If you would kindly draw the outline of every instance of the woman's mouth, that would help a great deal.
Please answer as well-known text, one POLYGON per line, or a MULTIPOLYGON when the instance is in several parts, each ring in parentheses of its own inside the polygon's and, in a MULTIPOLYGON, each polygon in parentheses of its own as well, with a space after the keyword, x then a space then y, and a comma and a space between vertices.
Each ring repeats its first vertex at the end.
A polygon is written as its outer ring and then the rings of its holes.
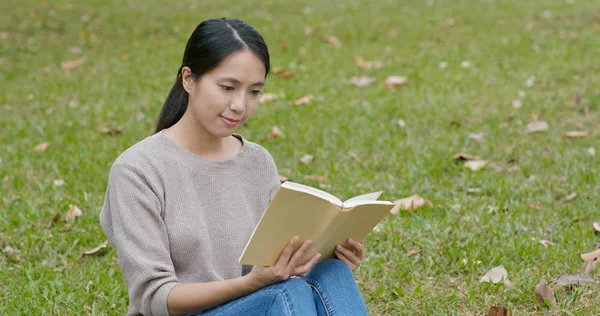
POLYGON ((223 120, 226 126, 230 127, 234 127, 240 124, 241 122, 241 120, 236 120, 221 116, 220 116, 223 120))

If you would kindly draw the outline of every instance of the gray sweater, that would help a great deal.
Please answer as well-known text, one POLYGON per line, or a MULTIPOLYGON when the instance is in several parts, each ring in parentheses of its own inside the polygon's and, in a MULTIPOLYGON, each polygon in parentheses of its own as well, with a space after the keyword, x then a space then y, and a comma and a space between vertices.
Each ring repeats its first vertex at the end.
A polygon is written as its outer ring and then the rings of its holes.
POLYGON ((105 200, 100 215, 101 226, 110 243, 116 249, 122 274, 128 286, 129 300, 128 315, 167 315, 167 297, 171 289, 179 283, 218 281, 240 277, 248 273, 252 267, 239 265, 238 260, 250 236, 280 184, 277 168, 271 155, 264 148, 237 135, 243 142, 242 150, 233 159, 221 161, 206 160, 195 154, 182 148, 163 133, 159 132, 142 140, 125 151, 115 160, 110 170, 105 200))

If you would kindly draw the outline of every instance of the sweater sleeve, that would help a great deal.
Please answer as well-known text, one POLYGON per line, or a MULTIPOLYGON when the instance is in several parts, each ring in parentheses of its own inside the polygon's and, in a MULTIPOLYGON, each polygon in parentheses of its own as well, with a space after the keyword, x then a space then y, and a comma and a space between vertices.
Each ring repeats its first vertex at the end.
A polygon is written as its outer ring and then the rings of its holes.
POLYGON ((272 199, 279 189, 281 185, 281 183, 277 166, 271 154, 265 149, 266 158, 268 167, 269 189, 270 189, 269 196, 269 200, 273 200, 272 199))
POLYGON ((167 232, 166 227, 161 215, 161 204, 156 192, 148 178, 136 169, 127 165, 120 164, 112 167, 109 175, 108 186, 103 207, 100 214, 100 222, 103 230, 109 241, 116 249, 122 274, 128 286, 130 302, 129 309, 145 315, 168 315, 167 302, 167 297, 170 291, 178 282, 171 259, 167 232))

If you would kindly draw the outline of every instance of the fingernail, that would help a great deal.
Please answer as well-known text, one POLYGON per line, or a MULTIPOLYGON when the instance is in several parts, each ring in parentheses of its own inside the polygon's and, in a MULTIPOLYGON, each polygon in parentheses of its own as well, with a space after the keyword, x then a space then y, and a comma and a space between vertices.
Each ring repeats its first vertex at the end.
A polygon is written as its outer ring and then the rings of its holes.
POLYGON ((316 255, 317 259, 321 257, 321 254, 319 253, 316 255))
POLYGON ((297 236, 295 236, 292 241, 294 243, 296 243, 298 241, 299 237, 297 236))

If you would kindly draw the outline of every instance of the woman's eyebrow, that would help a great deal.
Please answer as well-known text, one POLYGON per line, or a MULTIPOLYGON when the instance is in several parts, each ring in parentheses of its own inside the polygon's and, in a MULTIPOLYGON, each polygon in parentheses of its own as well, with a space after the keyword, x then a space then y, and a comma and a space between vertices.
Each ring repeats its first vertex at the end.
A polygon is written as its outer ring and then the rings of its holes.
MULTIPOLYGON (((220 79, 231 82, 235 84, 241 84, 241 80, 240 82, 238 79, 231 77, 223 77, 220 79)), ((264 82, 262 80, 251 85, 252 86, 264 86, 264 82)))

